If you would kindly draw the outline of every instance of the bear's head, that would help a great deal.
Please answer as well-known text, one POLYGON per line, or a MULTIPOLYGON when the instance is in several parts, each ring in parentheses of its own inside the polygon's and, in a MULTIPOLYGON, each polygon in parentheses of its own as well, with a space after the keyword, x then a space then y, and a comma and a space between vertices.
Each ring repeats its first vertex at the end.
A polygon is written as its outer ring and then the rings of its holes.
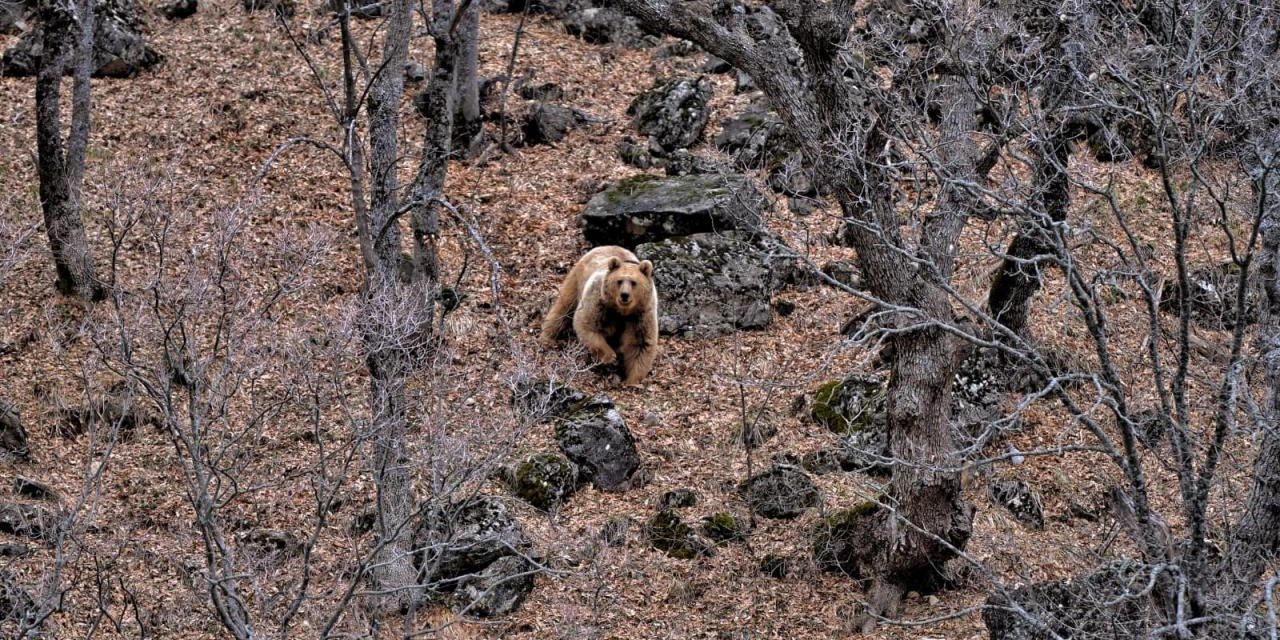
POLYGON ((645 260, 638 263, 627 261, 614 257, 609 260, 603 291, 604 299, 609 306, 621 315, 630 315, 640 310, 647 309, 651 304, 650 297, 652 293, 651 279, 653 271, 652 261, 645 260))

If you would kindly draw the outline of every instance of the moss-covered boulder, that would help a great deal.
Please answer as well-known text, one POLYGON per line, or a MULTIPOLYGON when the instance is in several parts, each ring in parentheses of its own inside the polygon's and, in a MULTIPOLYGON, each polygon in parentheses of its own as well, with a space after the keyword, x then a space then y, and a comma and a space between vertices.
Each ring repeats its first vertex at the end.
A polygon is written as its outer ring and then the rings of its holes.
POLYGON ((634 438, 611 399, 605 396, 598 396, 590 400, 583 401, 565 413, 556 425, 555 434, 561 449, 568 458, 579 467, 581 479, 591 482, 596 488, 605 491, 622 491, 629 487, 628 481, 639 466, 640 461, 634 438))
POLYGON ((532 455, 524 459, 511 474, 510 482, 513 493, 521 499, 542 510, 549 510, 564 502, 576 490, 578 470, 568 458, 560 453, 545 452, 532 455))
POLYGON ((777 519, 787 519, 796 517, 806 509, 817 505, 820 497, 818 490, 808 475, 798 468, 788 465, 778 464, 769 470, 752 476, 739 485, 739 492, 753 511, 761 516, 777 519))
POLYGON ((718 512, 702 518, 701 526, 702 533, 708 538, 718 543, 723 543, 742 539, 747 534, 747 526, 738 518, 728 512, 718 512))
POLYGON ((811 417, 818 423, 837 433, 846 433, 856 431, 884 431, 886 423, 886 399, 883 382, 879 377, 855 374, 845 378, 826 382, 817 389, 810 412, 811 417))
POLYGON ((866 574, 880 545, 873 533, 879 519, 879 506, 874 502, 869 501, 854 507, 839 510, 824 518, 815 526, 812 536, 812 548, 814 561, 820 568, 841 572, 856 578, 866 574))
POLYGON ((586 240, 593 246, 618 245, 633 248, 641 243, 698 233, 710 233, 734 230, 758 231, 763 229, 763 213, 768 203, 746 176, 713 174, 666 177, 641 174, 623 180, 593 196, 587 204, 581 219, 586 240))
POLYGON ((655 266, 654 279, 659 295, 659 328, 662 333, 690 338, 715 337, 743 329, 759 329, 769 325, 773 318, 772 297, 782 288, 799 280, 801 271, 791 249, 770 234, 743 231, 726 231, 715 233, 701 233, 639 245, 635 250, 640 259, 652 260, 655 266))
POLYGON ((699 555, 709 555, 714 551, 706 542, 696 537, 691 527, 682 520, 678 513, 669 509, 661 509, 646 525, 645 530, 653 547, 666 553, 672 557, 680 559, 690 559, 699 555))

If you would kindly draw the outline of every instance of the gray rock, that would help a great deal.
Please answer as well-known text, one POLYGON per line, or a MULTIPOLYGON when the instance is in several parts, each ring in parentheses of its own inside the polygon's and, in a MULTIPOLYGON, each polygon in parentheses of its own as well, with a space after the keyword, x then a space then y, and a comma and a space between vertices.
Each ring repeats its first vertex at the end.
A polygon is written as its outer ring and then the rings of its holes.
POLYGON ((517 609, 534 587, 536 568, 523 557, 513 555, 499 558, 477 574, 466 576, 460 580, 452 598, 452 609, 462 614, 484 618, 507 614, 517 609))
POLYGON ((519 381, 513 386, 512 401, 518 415, 532 423, 542 422, 557 417, 566 415, 576 407, 586 402, 587 398, 584 394, 568 386, 552 380, 528 378, 519 381))
POLYGON ((773 113, 765 100, 756 100, 747 106, 741 114, 724 122, 714 141, 717 149, 733 158, 734 165, 741 170, 764 168, 781 162, 789 151, 789 147, 785 142, 781 120, 773 113))
POLYGON ((566 107, 544 104, 538 104, 530 112, 522 128, 524 136, 523 144, 527 146, 532 145, 559 143, 576 125, 576 118, 573 110, 566 107))
POLYGON ((20 585, 16 577, 8 568, 0 570, 0 620, 20 620, 27 617, 34 610, 34 603, 28 591, 20 585))
POLYGON ((640 461, 635 445, 635 440, 611 399, 605 396, 598 396, 589 401, 582 403, 560 419, 555 428, 556 437, 561 449, 580 469, 580 478, 589 481, 597 488, 604 491, 622 491, 629 487, 628 481, 639 466, 640 461))
POLYGON ((806 509, 817 505, 819 501, 819 492, 808 475, 795 467, 779 465, 765 472, 751 476, 739 486, 739 492, 754 512, 765 517, 779 519, 787 519, 797 517, 806 509))
MULTIPOLYGON (((94 54, 92 76, 97 77, 126 78, 161 61, 163 57, 148 45, 142 37, 141 11, 132 0, 103 0, 95 6, 94 54)), ((42 51, 41 30, 34 29, 22 35, 16 44, 4 53, 0 65, 3 75, 23 77, 35 75, 38 61, 42 51)), ((73 65, 67 64, 63 73, 71 73, 73 65)))
POLYGON ((482 495, 441 508, 430 509, 413 533, 413 545, 416 550, 414 560, 423 584, 437 584, 479 571, 499 558, 513 554, 528 543, 520 523, 511 516, 505 502, 495 497, 482 495))
POLYGON ((56 502, 60 501, 60 496, 58 492, 50 486, 45 483, 29 478, 19 476, 15 478, 13 488, 15 495, 21 496, 37 500, 56 502))
POLYGON ((640 243, 693 234, 737 230, 758 231, 763 229, 763 212, 768 203, 744 175, 695 175, 666 178, 643 174, 623 180, 592 197, 587 204, 582 217, 585 238, 592 246, 615 245, 634 247, 640 243))
MULTIPOLYGON (((1233 263, 1208 266, 1192 270, 1188 275, 1188 287, 1190 291, 1188 305, 1192 321, 1205 328, 1217 330, 1233 330, 1238 322, 1248 325, 1256 323, 1259 318, 1259 295, 1255 287, 1250 287, 1245 296, 1245 305, 1241 316, 1237 317, 1236 303, 1239 281, 1239 267, 1233 263)), ((1184 294, 1175 279, 1167 284, 1162 292, 1159 309, 1175 316, 1179 315, 1184 294)))
POLYGON ((563 20, 567 33, 593 44, 617 44, 630 49, 639 49, 653 46, 658 42, 657 38, 647 36, 636 19, 616 9, 605 7, 593 7, 571 12, 565 15, 563 20))
POLYGON ((36 539, 51 540, 56 534, 62 519, 56 512, 47 508, 31 504, 12 502, 0 503, 0 532, 36 539))
POLYGON ((512 490, 515 495, 538 509, 549 510, 563 503, 576 490, 578 472, 576 466, 561 454, 549 452, 531 455, 522 461, 512 474, 511 483, 512 490))
POLYGON ((990 487, 990 497, 993 502, 1005 508, 1021 523, 1034 529, 1044 529, 1044 518, 1042 500, 1037 492, 1020 480, 1003 480, 994 482, 990 487))
POLYGON ((7 453, 21 460, 27 459, 30 453, 29 444, 27 434, 22 425, 17 407, 0 398, 0 451, 7 453))
POLYGON ((698 496, 694 491, 685 488, 665 492, 659 499, 659 506, 663 509, 672 509, 692 507, 698 502, 698 496))
POLYGON ((1149 598, 1135 595, 1145 591, 1151 575, 1151 567, 1136 561, 1123 558, 1111 561, 1091 573, 1063 580, 1047 581, 992 594, 987 600, 982 616, 992 640, 1045 640, 1055 636, 1045 631, 1012 608, 1013 602, 1059 638, 1145 638, 1155 626, 1154 607, 1149 598))
POLYGON ((690 338, 702 338, 724 335, 740 329, 756 329, 766 327, 772 320, 771 297, 786 285, 796 280, 798 269, 793 252, 778 240, 766 234, 737 231, 719 233, 700 233, 636 246, 637 256, 654 262, 654 279, 659 295, 659 328, 662 333, 690 338))
POLYGON ((654 86, 639 95, 628 108, 627 114, 633 117, 633 126, 642 133, 649 135, 658 148, 660 155, 669 154, 678 149, 690 147, 700 139, 710 114, 707 104, 712 95, 713 85, 707 77, 699 76, 695 78, 676 78, 656 81, 654 86))

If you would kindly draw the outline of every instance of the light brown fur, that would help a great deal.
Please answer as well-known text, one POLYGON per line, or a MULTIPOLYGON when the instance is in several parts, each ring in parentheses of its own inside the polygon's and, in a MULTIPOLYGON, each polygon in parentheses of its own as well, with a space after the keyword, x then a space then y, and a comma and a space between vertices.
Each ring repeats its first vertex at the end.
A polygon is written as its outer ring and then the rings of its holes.
POLYGON ((652 280, 653 266, 649 260, 639 261, 631 251, 618 246, 603 246, 591 250, 577 262, 566 278, 542 325, 540 343, 549 349, 565 330, 571 318, 574 331, 595 362, 606 365, 614 363, 620 354, 625 373, 622 384, 635 385, 644 379, 651 369, 657 353, 658 327, 657 294, 652 280))

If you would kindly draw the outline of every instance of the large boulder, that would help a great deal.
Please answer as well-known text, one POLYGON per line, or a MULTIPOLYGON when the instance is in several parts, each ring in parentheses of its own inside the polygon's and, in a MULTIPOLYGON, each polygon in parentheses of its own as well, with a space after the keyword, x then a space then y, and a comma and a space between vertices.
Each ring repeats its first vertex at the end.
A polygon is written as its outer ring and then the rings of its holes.
MULTIPOLYGON (((162 56, 147 44, 142 35, 141 9, 131 0, 102 0, 95 7, 95 34, 93 51, 92 76, 97 77, 123 78, 132 76, 162 60, 162 56)), ((15 45, 5 52, 0 62, 0 71, 7 76, 34 76, 42 50, 42 30, 34 29, 24 34, 15 45)), ((64 73, 70 73, 73 67, 69 62, 64 69, 64 73)))
POLYGON ((460 580, 452 598, 452 607, 461 614, 479 617, 489 617, 507 614, 515 610, 533 589, 536 567, 522 556, 511 555, 499 558, 477 574, 466 576, 460 580))
POLYGON ((413 534, 414 562, 423 584, 448 586, 450 581, 461 576, 478 572, 500 558, 511 555, 528 544, 521 525, 509 512, 506 504, 499 498, 482 495, 451 504, 446 507, 428 509, 413 534))
POLYGON ((765 168, 780 163, 789 151, 785 144, 782 129, 782 122, 764 100, 757 100, 748 105, 741 114, 725 121, 719 134, 715 137, 714 142, 717 149, 732 158, 736 167, 742 170, 765 168))
POLYGON ((641 132, 650 136, 657 149, 669 155, 678 149, 690 147, 700 139, 710 116, 708 104, 714 88, 711 82, 705 75, 694 78, 676 78, 657 81, 653 87, 640 94, 629 106, 627 114, 633 117, 633 125, 641 132))
POLYGON ((702 338, 724 335, 740 329, 756 329, 766 327, 772 320, 772 296, 784 286, 797 280, 799 271, 793 252, 774 237, 761 233, 732 231, 720 233, 701 233, 640 245, 636 249, 637 257, 654 262, 654 280, 659 296, 659 328, 662 333, 692 338, 702 338))
POLYGON ((820 497, 818 490, 808 475, 799 469, 788 465, 777 464, 769 470, 752 476, 739 485, 739 492, 753 511, 761 516, 777 519, 789 519, 800 515, 804 510, 817 505, 820 497))
POLYGON ((764 224, 763 212, 768 204, 762 195, 744 175, 693 175, 674 177, 663 177, 641 174, 623 180, 593 196, 587 204, 581 219, 586 240, 593 246, 618 245, 633 248, 640 243, 699 233, 723 232, 732 230, 761 231, 764 224))
POLYGON ((598 489, 605 491, 622 491, 629 487, 628 481, 639 466, 640 461, 634 438, 611 399, 605 396, 598 396, 576 406, 559 420, 555 429, 556 438, 562 450, 580 469, 580 478, 590 482, 598 489))
POLYGON ((561 141, 577 124, 577 116, 572 108, 546 104, 538 104, 531 109, 522 127, 523 138, 522 144, 527 146, 545 144, 551 144, 561 141))
POLYGON ((578 470, 564 455, 552 452, 533 454, 525 459, 513 470, 510 482, 513 493, 536 508, 546 511, 550 510, 564 502, 576 490, 578 470))
POLYGON ((1130 559, 1116 559, 1090 573, 1068 579, 1042 582, 992 594, 987 600, 983 613, 983 619, 992 640, 1046 640, 1053 637, 1070 638, 1145 638, 1154 627, 1149 614, 1154 612, 1153 603, 1144 594, 1151 579, 1151 567, 1130 559))

